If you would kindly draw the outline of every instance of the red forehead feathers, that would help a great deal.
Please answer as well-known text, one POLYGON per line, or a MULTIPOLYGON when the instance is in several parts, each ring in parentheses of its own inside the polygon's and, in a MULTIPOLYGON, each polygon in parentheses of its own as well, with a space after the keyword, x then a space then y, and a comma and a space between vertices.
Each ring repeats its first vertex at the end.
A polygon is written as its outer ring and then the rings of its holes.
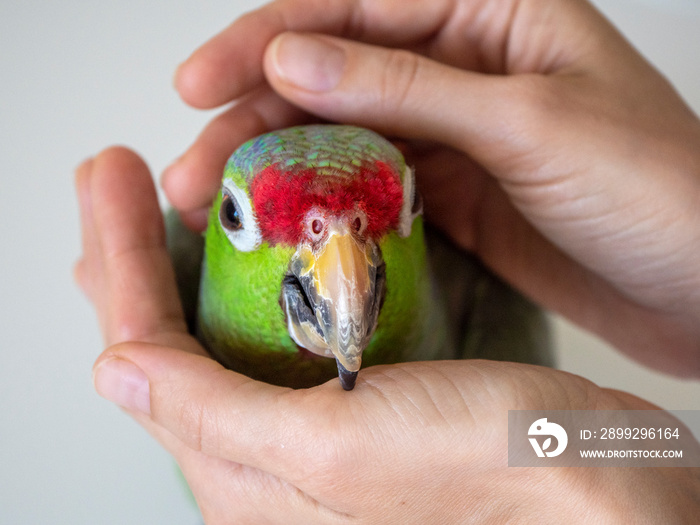
POLYGON ((294 246, 302 239, 303 218, 313 206, 333 215, 359 208, 367 215, 368 223, 364 234, 375 240, 397 227, 403 200, 403 190, 399 176, 384 162, 376 162, 373 166, 358 169, 358 175, 351 177, 341 172, 338 176, 318 175, 312 168, 292 174, 281 170, 275 165, 271 166, 254 176, 251 187, 254 209, 264 239, 272 244, 284 243, 294 246))

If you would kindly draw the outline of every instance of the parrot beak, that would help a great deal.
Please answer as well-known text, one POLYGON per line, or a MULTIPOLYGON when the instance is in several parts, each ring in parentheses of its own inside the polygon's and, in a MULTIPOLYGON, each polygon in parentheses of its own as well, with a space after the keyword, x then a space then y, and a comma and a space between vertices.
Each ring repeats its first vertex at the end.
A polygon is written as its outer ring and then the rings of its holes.
POLYGON ((323 246, 314 250, 304 243, 298 248, 290 264, 290 272, 283 281, 281 304, 286 313, 289 334, 298 345, 314 353, 336 359, 341 384, 345 390, 352 390, 361 365, 362 353, 367 346, 376 328, 378 316, 384 294, 384 263, 379 250, 374 242, 360 240, 347 230, 331 230, 323 246))

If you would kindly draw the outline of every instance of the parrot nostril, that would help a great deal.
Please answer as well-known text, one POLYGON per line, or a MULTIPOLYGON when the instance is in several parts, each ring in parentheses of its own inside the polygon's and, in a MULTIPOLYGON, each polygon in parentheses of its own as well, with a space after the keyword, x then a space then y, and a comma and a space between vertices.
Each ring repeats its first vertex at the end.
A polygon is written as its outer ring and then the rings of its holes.
POLYGON ((360 218, 361 217, 356 217, 353 222, 353 227, 354 231, 359 233, 360 230, 362 226, 362 222, 360 218))

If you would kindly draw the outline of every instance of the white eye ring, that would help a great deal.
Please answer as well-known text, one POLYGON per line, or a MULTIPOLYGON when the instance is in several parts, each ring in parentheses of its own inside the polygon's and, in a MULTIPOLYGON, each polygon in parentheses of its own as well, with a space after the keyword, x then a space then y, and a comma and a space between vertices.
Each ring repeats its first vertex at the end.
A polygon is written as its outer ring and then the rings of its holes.
POLYGON ((410 236, 413 222, 417 216, 422 215, 422 202, 415 211, 414 209, 414 201, 418 196, 415 187, 415 176, 413 171, 410 167, 406 166, 403 183, 403 202, 399 217, 399 224, 397 230, 399 236, 405 238, 410 236))
POLYGON ((240 222, 240 227, 233 229, 227 226, 222 219, 220 209, 219 218, 220 224, 228 239, 237 250, 244 252, 249 252, 259 247, 262 242, 262 237, 258 223, 252 208, 252 203, 247 193, 236 185, 229 179, 224 179, 222 191, 224 195, 224 203, 227 199, 231 199, 238 213, 238 218, 240 222))

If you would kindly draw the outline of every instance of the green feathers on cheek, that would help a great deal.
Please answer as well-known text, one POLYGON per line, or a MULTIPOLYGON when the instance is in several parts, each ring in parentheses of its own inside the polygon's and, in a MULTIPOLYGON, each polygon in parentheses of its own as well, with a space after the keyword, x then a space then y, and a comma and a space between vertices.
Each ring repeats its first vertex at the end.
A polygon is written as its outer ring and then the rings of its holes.
POLYGON ((413 223, 410 237, 402 238, 393 232, 382 239, 380 246, 386 266, 386 297, 379 316, 377 329, 372 340, 363 355, 363 361, 367 367, 373 364, 403 361, 407 360, 407 353, 416 348, 427 328, 428 311, 432 306, 428 301, 430 294, 430 284, 427 274, 427 265, 422 218, 418 217, 413 223))
POLYGON ((284 315, 279 305, 279 300, 282 280, 286 272, 293 249, 279 245, 272 247, 265 244, 250 252, 240 252, 233 247, 218 224, 219 197, 215 203, 210 214, 210 224, 218 225, 207 230, 205 245, 205 256, 200 293, 199 314, 200 331, 212 347, 245 348, 247 352, 259 353, 278 352, 296 352, 296 347, 288 335, 284 315))

